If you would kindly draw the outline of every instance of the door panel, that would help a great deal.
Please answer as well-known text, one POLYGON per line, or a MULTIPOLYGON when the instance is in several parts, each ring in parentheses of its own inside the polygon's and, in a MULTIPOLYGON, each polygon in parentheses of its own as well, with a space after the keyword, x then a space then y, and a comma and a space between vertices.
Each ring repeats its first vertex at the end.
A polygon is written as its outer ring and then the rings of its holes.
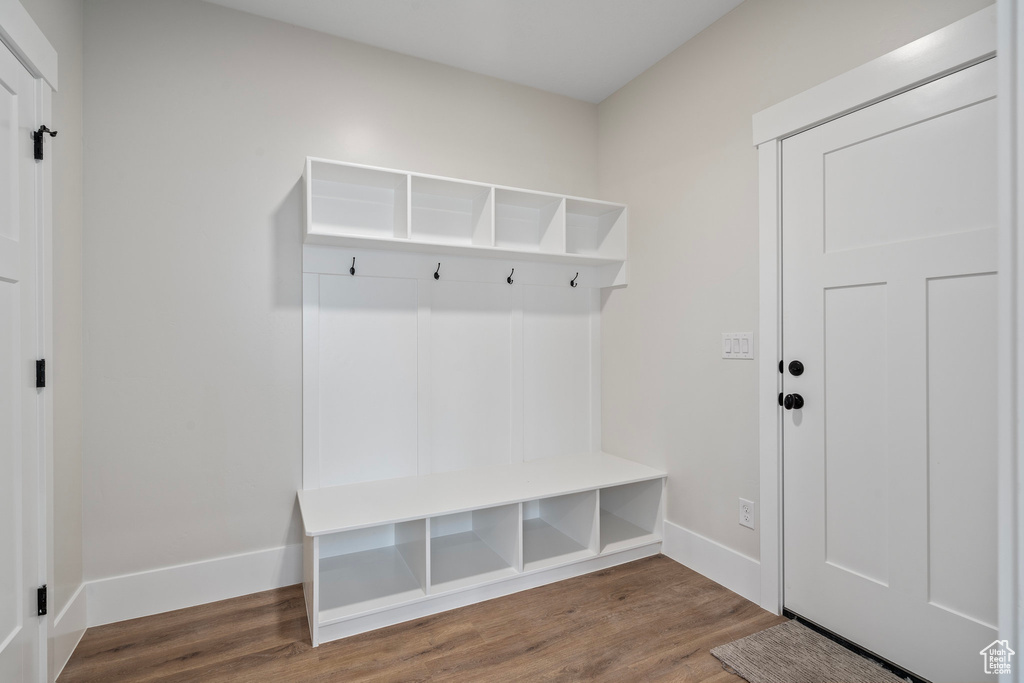
POLYGON ((988 100, 842 147, 825 155, 825 250, 829 252, 987 228, 994 224, 995 205, 989 201, 996 182, 996 166, 988 155, 995 147, 995 101, 988 100), (964 129, 974 130, 976 135, 964 136, 958 133, 964 129))
POLYGON ((41 534, 39 460, 39 425, 38 394, 34 384, 34 362, 39 349, 36 223, 36 171, 30 134, 37 120, 36 83, 5 46, 0 43, 0 681, 40 681, 45 673, 42 656, 44 623, 36 617, 35 588, 43 582, 39 558, 41 534))
POLYGON ((996 472, 996 380, 995 363, 987 362, 993 351, 991 341, 996 337, 996 274, 968 276, 928 280, 928 400, 929 600, 931 604, 969 617, 996 629, 996 584, 997 580, 996 539, 996 472))
POLYGON ((884 434, 877 430, 863 430, 863 419, 882 424, 887 411, 885 396, 879 397, 876 380, 862 368, 876 368, 883 372, 887 364, 886 329, 886 286, 882 284, 825 289, 825 371, 828 390, 824 418, 826 423, 824 462, 825 474, 825 559, 831 564, 857 573, 884 585, 888 584, 887 512, 889 495, 888 482, 873 473, 885 470, 887 455, 884 434))
POLYGON ((806 369, 802 376, 784 375, 784 391, 804 396, 805 407, 784 416, 784 602, 787 608, 935 682, 980 678, 979 651, 995 638, 995 423, 995 60, 990 60, 790 138, 783 143, 783 346, 786 360, 801 359, 806 369))

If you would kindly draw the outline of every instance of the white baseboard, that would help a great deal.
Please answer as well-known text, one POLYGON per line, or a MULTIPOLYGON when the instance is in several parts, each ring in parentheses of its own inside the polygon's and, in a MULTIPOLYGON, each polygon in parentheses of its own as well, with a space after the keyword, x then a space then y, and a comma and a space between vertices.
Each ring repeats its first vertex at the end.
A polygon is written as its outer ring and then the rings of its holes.
POLYGON ((714 581, 754 603, 760 604, 760 562, 682 527, 666 520, 664 526, 663 554, 714 581))
POLYGON ((88 625, 87 600, 86 584, 82 583, 78 588, 67 603, 54 620, 52 633, 49 642, 50 672, 49 681, 55 681, 66 665, 85 632, 88 625))
POLYGON ((88 625, 92 627, 199 605, 281 587, 302 583, 302 545, 290 545, 266 550, 91 581, 86 584, 88 625))

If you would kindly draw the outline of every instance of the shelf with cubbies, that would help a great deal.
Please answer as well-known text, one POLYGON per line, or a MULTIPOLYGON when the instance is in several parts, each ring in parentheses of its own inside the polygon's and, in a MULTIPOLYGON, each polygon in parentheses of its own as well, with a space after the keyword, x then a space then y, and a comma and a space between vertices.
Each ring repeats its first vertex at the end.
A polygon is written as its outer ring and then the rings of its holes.
POLYGON ((626 259, 627 233, 627 207, 621 204, 346 163, 309 157, 305 164, 305 242, 315 244, 439 253, 589 265, 622 264, 626 259))
POLYGON ((368 482, 299 492, 304 531, 304 588, 313 645, 547 583, 660 552, 665 473, 637 463, 601 453, 594 455, 533 461, 490 468, 368 482))

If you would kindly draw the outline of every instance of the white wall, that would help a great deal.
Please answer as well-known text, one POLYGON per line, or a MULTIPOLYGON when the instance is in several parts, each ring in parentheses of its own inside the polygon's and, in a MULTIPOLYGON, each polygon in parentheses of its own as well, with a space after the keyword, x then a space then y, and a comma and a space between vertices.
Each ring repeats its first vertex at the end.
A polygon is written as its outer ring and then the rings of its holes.
POLYGON ((85 17, 86 233, 85 254, 85 574, 94 579, 296 543, 300 539, 295 494, 301 482, 300 176, 306 154, 586 196, 596 193, 597 107, 195 1, 89 0, 85 17))
POLYGON ((599 105, 599 187, 603 198, 630 204, 630 286, 605 293, 603 305, 603 441, 605 450, 669 469, 668 520, 749 557, 759 557, 758 533, 738 525, 738 498, 758 499, 757 400, 775 400, 774 396, 758 397, 755 362, 721 359, 721 332, 757 331, 757 156, 751 140, 751 116, 758 111, 905 44, 990 4, 990 0, 748 0, 599 105))
POLYGON ((54 428, 52 513, 54 530, 52 562, 54 577, 50 598, 50 612, 59 613, 82 583, 82 174, 83 0, 22 0, 23 5, 58 53, 58 91, 53 96, 51 121, 46 124, 59 132, 58 138, 46 140, 46 156, 52 167, 53 190, 54 354, 47 367, 54 398, 54 428))

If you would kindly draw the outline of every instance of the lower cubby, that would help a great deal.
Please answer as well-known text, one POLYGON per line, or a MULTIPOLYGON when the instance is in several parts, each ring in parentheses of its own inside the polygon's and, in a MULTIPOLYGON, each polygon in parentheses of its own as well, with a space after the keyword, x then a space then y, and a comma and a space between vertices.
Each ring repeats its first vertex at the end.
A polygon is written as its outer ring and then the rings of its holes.
POLYGON ((381 608, 408 602, 426 594, 426 520, 416 520, 344 532, 322 536, 320 543, 319 585, 319 622, 323 624, 381 608))
POLYGON ((655 541, 660 538, 660 528, 663 481, 659 479, 606 488, 599 490, 600 506, 600 552, 612 551, 655 541))
POLYGON ((595 555, 597 551, 596 526, 597 491, 588 491, 578 493, 523 502, 523 540, 524 572, 575 561, 595 555))
POLYGON ((519 572, 519 505, 507 505, 430 518, 431 547, 430 573, 430 593, 434 594, 480 584, 514 575, 519 572))

